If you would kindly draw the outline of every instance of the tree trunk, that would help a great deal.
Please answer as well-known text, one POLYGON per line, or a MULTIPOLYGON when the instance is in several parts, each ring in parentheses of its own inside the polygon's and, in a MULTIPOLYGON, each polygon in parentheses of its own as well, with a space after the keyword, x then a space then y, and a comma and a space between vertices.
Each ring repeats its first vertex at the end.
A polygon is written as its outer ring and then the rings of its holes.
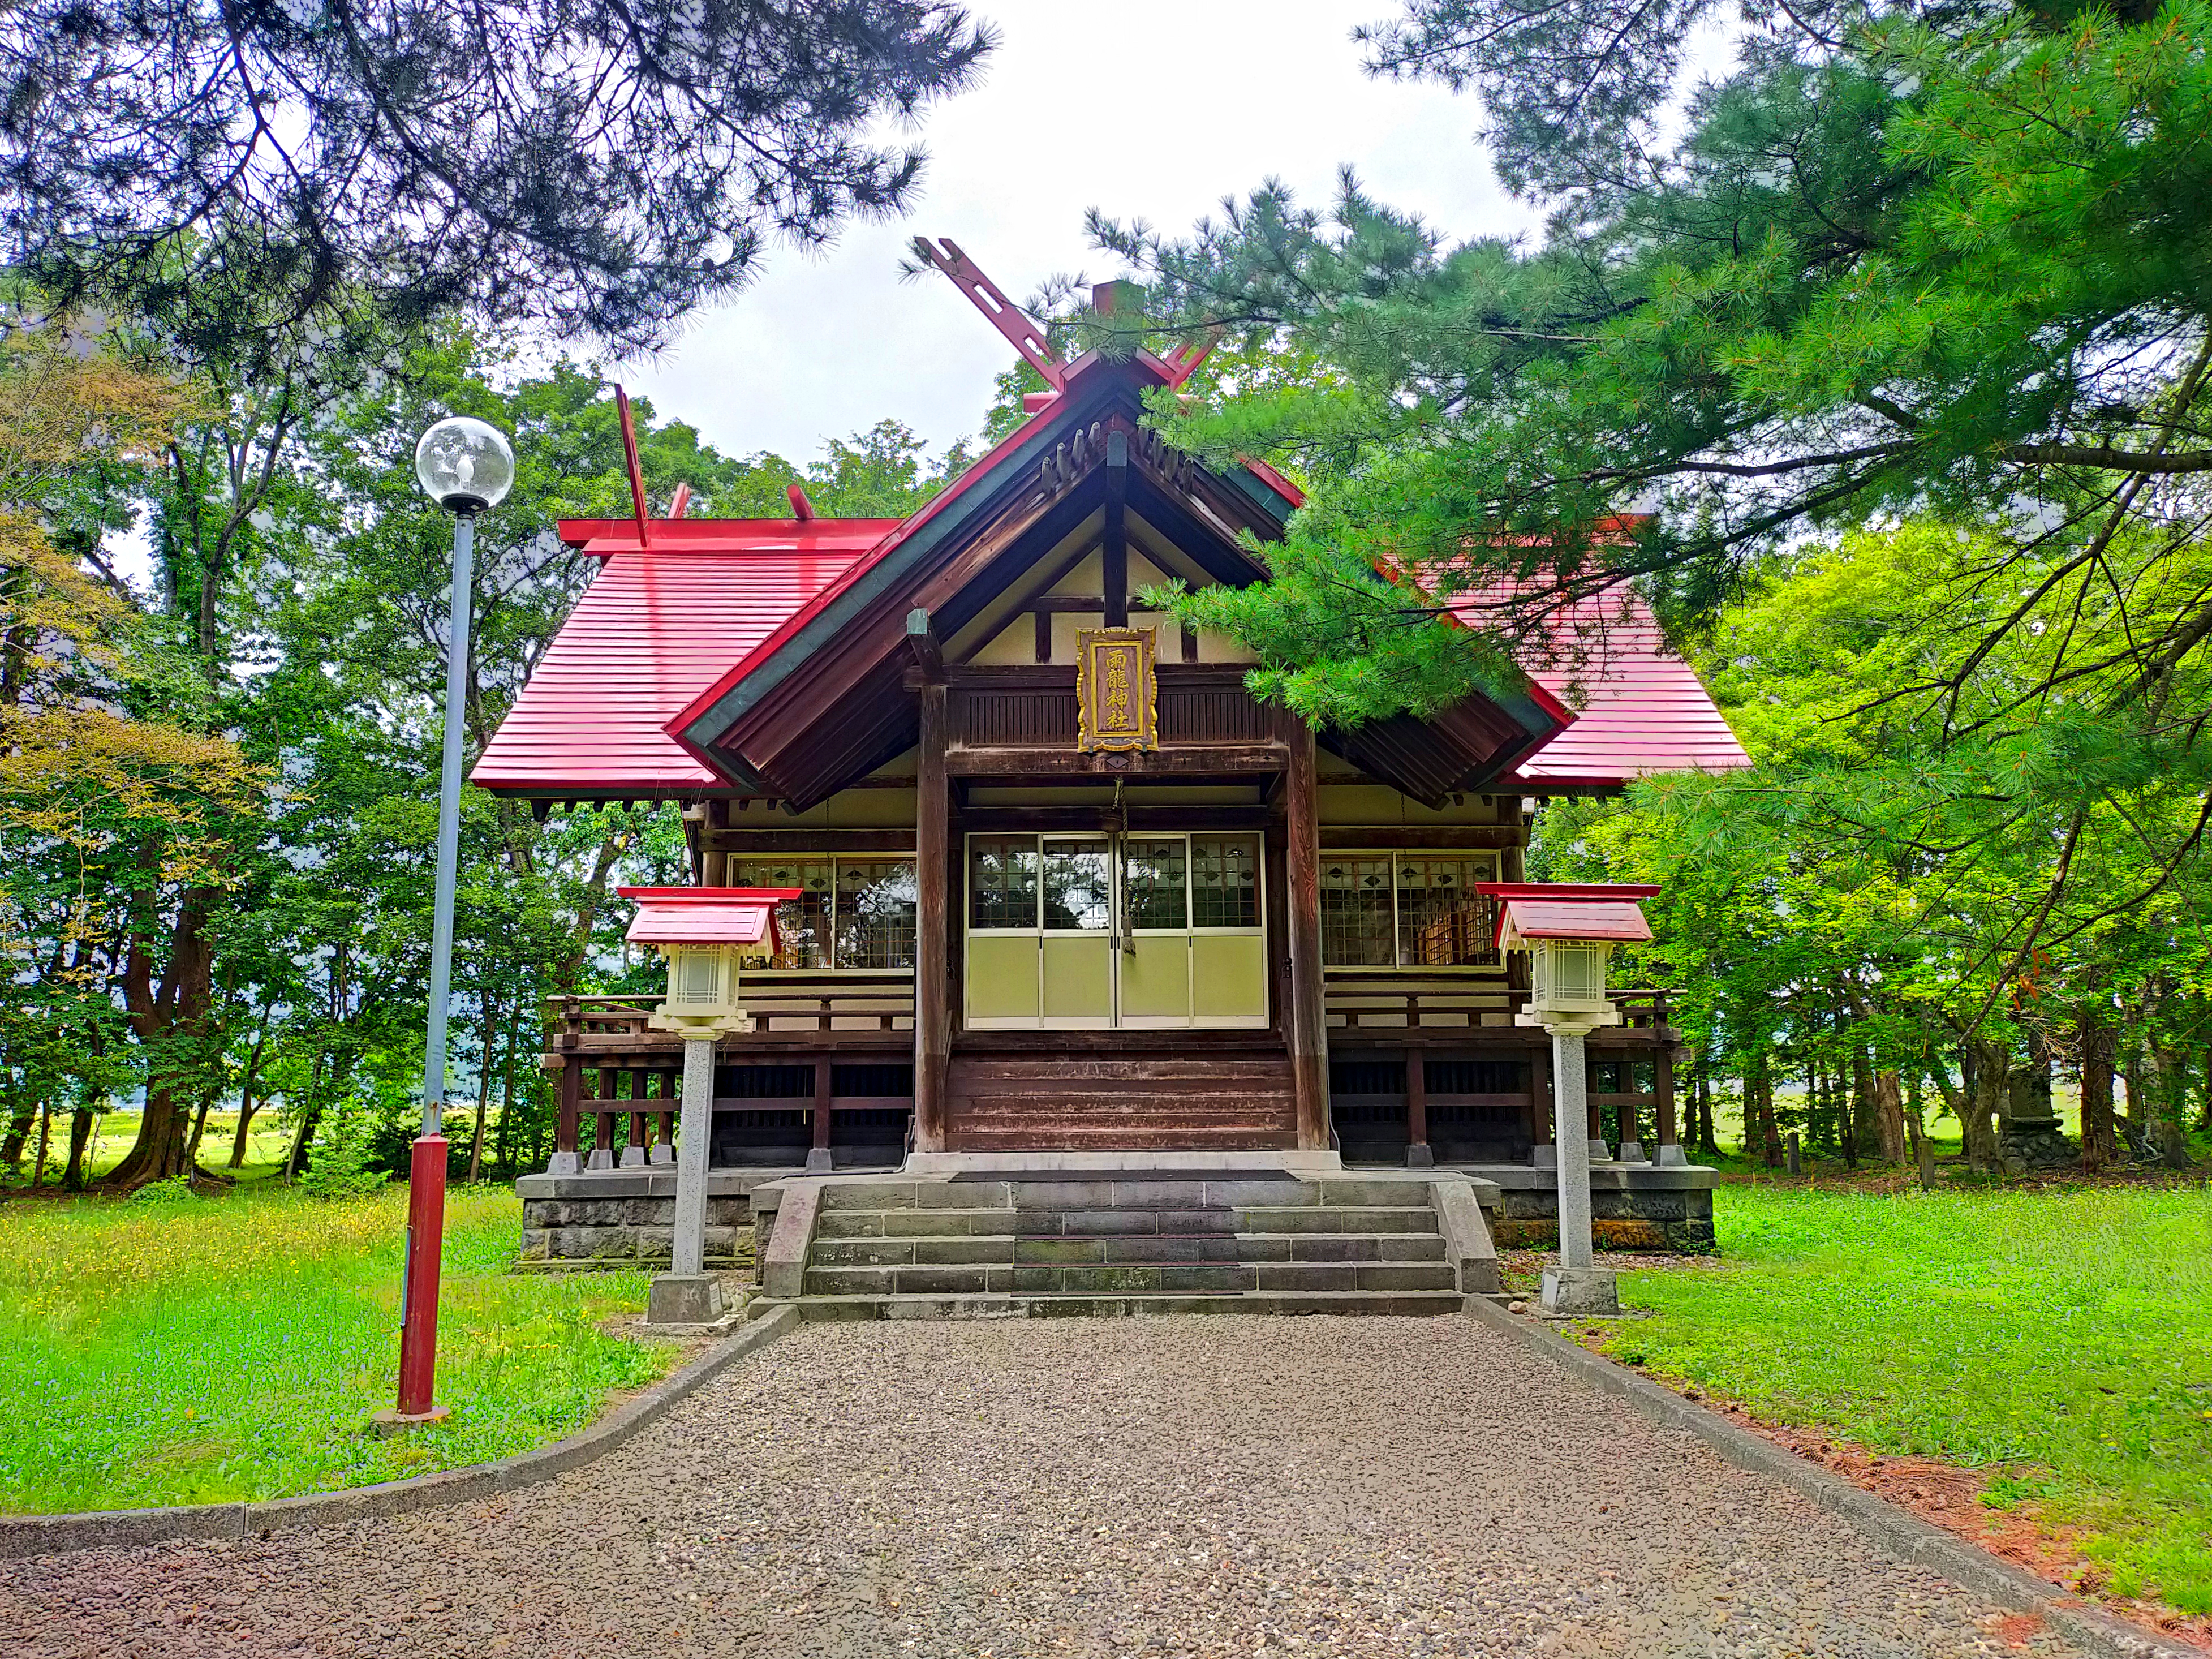
POLYGON ((1856 1170, 1859 1164, 1859 1127, 1871 1116, 1873 1088, 1870 1056, 1863 1042, 1854 1041, 1851 1049, 1852 1073, 1850 1091, 1838 1092, 1839 1133, 1846 1169, 1856 1170))
POLYGON ((41 1098, 39 1109, 38 1137, 31 1186, 34 1191, 41 1183, 49 1151, 52 1110, 50 1099, 41 1098))
POLYGON ((2186 1141, 2186 1119, 2188 1068, 2179 1052, 2160 1053, 2155 1058, 2165 1085, 2160 1094, 2160 1110, 2158 1115, 2157 1143, 2161 1162, 2170 1168, 2185 1168, 2190 1165, 2186 1141))
POLYGON ((1696 1120, 1692 1127, 1695 1145, 1701 1156, 1713 1158, 1718 1155, 1714 1121, 1710 1060, 1701 1054, 1697 1070, 1692 1107, 1696 1120))
POLYGON ((2142 1044, 2130 1041, 2124 1051, 2122 1078, 2125 1092, 2125 1109, 2119 1115, 2129 1129, 2129 1140, 2139 1146, 2147 1133, 2151 1116, 2146 1107, 2148 1091, 2144 1073, 2142 1044))
POLYGON ((1764 1164, 1769 1168, 1779 1167, 1783 1158, 1783 1146, 1773 1107, 1771 1075, 1767 1057, 1763 1052, 1754 1060, 1751 1076, 1747 1079, 1747 1103, 1753 1114, 1764 1164))
POLYGON ((213 1097, 211 1091, 203 1094, 196 1108, 184 1158, 185 1171, 189 1175, 196 1167, 199 1148, 204 1137, 206 1123, 211 1109, 213 1097))
POLYGON ((2113 1031, 2097 1012, 2084 1012, 2077 1022, 2080 1052, 2081 1102, 2081 1158, 2084 1172, 2095 1173, 2109 1166, 2116 1154, 2113 1109, 2113 1031))
POLYGON ((325 1056, 318 1053, 312 1065, 308 1087, 291 1144, 288 1149, 280 1177, 288 1183, 295 1180, 302 1166, 308 1141, 319 1122, 321 1113, 321 1088, 325 1056))
POLYGON ((93 1127, 94 1114, 89 1108, 79 1107, 71 1112, 69 1148, 63 1184, 70 1191, 82 1191, 85 1182, 84 1165, 86 1151, 93 1127))
MULTIPOLYGON (((167 963, 158 990, 154 984, 152 942, 142 927, 131 937, 124 979, 125 999, 133 1028, 142 1044, 161 1060, 174 1064, 175 1051, 204 1036, 212 1004, 212 974, 207 927, 216 896, 211 889, 192 889, 182 899, 171 939, 167 963)), ((185 1097, 192 1091, 180 1066, 157 1082, 149 1078, 137 1139, 109 1179, 125 1190, 188 1173, 185 1097)))
POLYGON ((2010 1054, 2007 1048, 1979 1037, 1970 1038, 1966 1047, 1972 1060, 1972 1091, 1965 1103, 1964 1148, 1970 1168, 1980 1173, 1993 1173, 1997 1168, 1996 1122, 2011 1073, 2010 1054))
POLYGON ((0 1139, 0 1165, 11 1170, 19 1168, 35 1122, 36 1113, 25 1095, 18 1094, 15 1097, 17 1103, 9 1121, 3 1140, 0 1139))
POLYGON ((1873 1084, 1873 1113, 1876 1135, 1884 1164, 1893 1166, 1899 1164, 1907 1157, 1908 1148, 1901 1079, 1896 1070, 1886 1070, 1875 1074, 1873 1084))
POLYGON ((250 1094, 242 1095, 240 1120, 234 1133, 227 1166, 234 1170, 242 1168, 249 1144, 250 1127, 253 1117, 263 1104, 250 1094))

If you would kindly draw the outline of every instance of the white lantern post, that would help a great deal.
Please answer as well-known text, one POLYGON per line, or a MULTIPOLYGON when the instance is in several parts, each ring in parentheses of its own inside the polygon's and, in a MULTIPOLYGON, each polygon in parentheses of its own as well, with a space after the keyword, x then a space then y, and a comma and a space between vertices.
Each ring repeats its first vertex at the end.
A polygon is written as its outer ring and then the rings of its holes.
POLYGON ((1560 1263, 1542 1274, 1541 1307, 1550 1315, 1613 1315, 1620 1311, 1614 1273, 1595 1267, 1585 1040, 1590 1030, 1620 1024, 1620 1011, 1606 996, 1607 959, 1616 944, 1647 941, 1653 936, 1637 902, 1656 894, 1656 886, 1621 884, 1481 884, 1479 890, 1499 902, 1498 943, 1501 950, 1526 950, 1531 957, 1529 1002, 1516 1023, 1544 1028, 1552 1040, 1560 1263))
POLYGON ((638 902, 639 911, 627 934, 629 942, 658 945, 669 970, 665 999, 648 1022, 655 1029, 678 1031, 684 1040, 671 1270, 651 1281, 647 1320, 653 1324, 696 1325, 714 1322, 722 1313, 718 1280, 704 1271, 704 1242, 717 1044, 725 1033, 750 1031, 754 1022, 739 1001, 741 963, 773 959, 780 946, 775 908, 800 896, 798 890, 726 888, 621 888, 621 896, 638 902))

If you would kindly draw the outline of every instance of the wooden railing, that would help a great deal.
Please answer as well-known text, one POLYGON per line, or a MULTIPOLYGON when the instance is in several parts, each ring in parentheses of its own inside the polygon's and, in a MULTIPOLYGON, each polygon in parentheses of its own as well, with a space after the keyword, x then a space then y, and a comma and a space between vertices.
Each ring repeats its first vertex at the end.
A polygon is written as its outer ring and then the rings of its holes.
MULTIPOLYGON (((811 1033, 882 1033, 912 1030, 913 981, 910 969, 748 976, 742 982, 741 1002, 754 1018, 754 1031, 725 1037, 725 1051, 743 1048, 749 1039, 811 1033)), ((655 999, 582 995, 550 999, 545 1008, 549 1053, 665 1048, 681 1054, 681 1036, 650 1028, 655 999)))
MULTIPOLYGON (((1528 1004, 1528 992, 1508 987, 1502 976, 1455 977, 1412 970, 1330 969, 1325 975, 1325 1009, 1333 1030, 1358 1032, 1516 1028, 1516 1016, 1528 1004)), ((1662 988, 1616 989, 1609 994, 1621 1013, 1620 1024, 1593 1034, 1601 1044, 1609 1032, 1657 1032, 1670 1024, 1668 994, 1662 988)))
MULTIPOLYGON (((826 1155, 841 1129, 851 1139, 898 1140, 912 1100, 903 1077, 913 1025, 912 973, 885 970, 747 977, 740 994, 755 1029, 720 1039, 719 1067, 738 1067, 738 1092, 715 1099, 717 1162, 802 1158, 817 1147, 826 1155)), ((590 1168, 665 1164, 672 1158, 684 1038, 650 1025, 657 999, 579 994, 548 1000, 545 1066, 556 1075, 561 1098, 556 1152, 589 1156, 590 1168)))

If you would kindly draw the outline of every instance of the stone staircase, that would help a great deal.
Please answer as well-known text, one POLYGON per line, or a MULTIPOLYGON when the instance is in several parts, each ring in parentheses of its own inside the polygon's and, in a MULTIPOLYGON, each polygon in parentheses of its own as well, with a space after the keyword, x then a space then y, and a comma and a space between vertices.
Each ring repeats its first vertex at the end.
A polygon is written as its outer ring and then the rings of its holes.
POLYGON ((1463 1180, 1121 1173, 1091 1176, 792 1179, 755 1191, 757 1210, 775 1209, 763 1263, 763 1309, 794 1300, 807 1318, 961 1317, 1188 1312, 1444 1314, 1460 1311, 1465 1297, 1497 1290, 1497 1265, 1471 1183, 1463 1180))

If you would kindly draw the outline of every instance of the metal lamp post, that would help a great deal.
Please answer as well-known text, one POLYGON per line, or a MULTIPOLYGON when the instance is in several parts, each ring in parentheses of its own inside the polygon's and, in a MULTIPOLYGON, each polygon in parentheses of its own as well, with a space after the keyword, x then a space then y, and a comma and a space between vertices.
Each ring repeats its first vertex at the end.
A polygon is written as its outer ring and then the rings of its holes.
POLYGON ((454 544, 422 1129, 412 1147, 398 1409, 387 1420, 400 1426, 440 1419, 449 1409, 433 1404, 447 1144, 441 1133, 458 853, 458 825, 472 589, 473 519, 504 500, 514 479, 514 457, 507 437, 489 423, 469 417, 448 417, 424 431, 415 451, 415 471, 422 489, 454 517, 454 544))

